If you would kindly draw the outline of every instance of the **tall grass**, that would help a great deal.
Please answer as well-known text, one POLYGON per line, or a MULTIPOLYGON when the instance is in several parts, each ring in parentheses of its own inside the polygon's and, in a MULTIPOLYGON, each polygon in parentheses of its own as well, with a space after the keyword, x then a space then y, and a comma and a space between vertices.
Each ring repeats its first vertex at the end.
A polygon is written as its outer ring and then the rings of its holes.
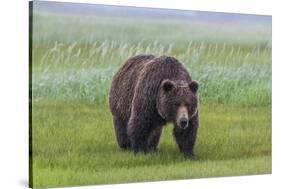
POLYGON ((136 44, 120 43, 113 41, 106 41, 102 43, 95 43, 84 46, 75 42, 69 45, 56 42, 49 48, 41 54, 38 49, 34 49, 34 59, 32 87, 33 100, 39 100, 43 98, 78 100, 100 103, 104 103, 106 100, 112 77, 122 63, 131 56, 142 53, 161 55, 165 54, 176 57, 185 64, 193 78, 200 82, 200 92, 201 100, 216 103, 229 103, 249 105, 265 105, 271 103, 271 48, 254 47, 247 51, 240 48, 231 46, 224 44, 215 44, 195 43, 191 42, 187 43, 185 48, 178 51, 171 45, 166 46, 156 41, 146 45, 141 42, 136 44))
POLYGON ((201 102, 226 103, 249 105, 267 105, 271 103, 271 25, 254 24, 242 25, 237 24, 211 23, 177 19, 162 20, 158 18, 149 19, 145 17, 138 17, 132 18, 126 17, 66 15, 62 14, 40 13, 34 13, 34 20, 32 70, 32 99, 36 101, 48 98, 52 99, 77 100, 98 103, 106 102, 108 92, 113 75, 118 69, 129 57, 139 54, 149 54, 174 56, 185 64, 193 78, 199 81, 201 102))

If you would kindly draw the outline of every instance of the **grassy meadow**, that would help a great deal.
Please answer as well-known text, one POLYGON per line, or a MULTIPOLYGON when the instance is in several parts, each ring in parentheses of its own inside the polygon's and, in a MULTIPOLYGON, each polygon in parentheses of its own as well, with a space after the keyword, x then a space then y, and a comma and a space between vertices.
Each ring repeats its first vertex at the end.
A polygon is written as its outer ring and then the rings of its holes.
POLYGON ((46 187, 134 182, 221 176, 271 173, 271 23, 258 22, 242 23, 209 22, 198 20, 175 18, 163 19, 156 17, 130 16, 68 14, 34 11, 33 18, 31 80, 31 92, 30 101, 32 109, 31 128, 32 137, 31 146, 32 163, 31 170, 33 178, 31 184, 34 188, 46 187), (109 88, 114 74, 125 60, 140 53, 174 56, 186 65, 193 79, 200 82, 200 127, 195 150, 196 160, 185 160, 178 150, 172 136, 172 126, 165 127, 157 153, 142 155, 120 150, 116 144, 112 120, 107 101, 109 88))

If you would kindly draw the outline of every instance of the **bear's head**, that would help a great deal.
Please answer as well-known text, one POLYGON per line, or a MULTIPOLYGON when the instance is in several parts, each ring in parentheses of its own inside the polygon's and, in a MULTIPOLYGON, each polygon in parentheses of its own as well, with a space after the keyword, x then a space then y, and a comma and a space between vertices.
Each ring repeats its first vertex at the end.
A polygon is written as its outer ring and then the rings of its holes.
POLYGON ((198 107, 198 99, 197 92, 199 85, 197 81, 192 81, 188 83, 180 80, 173 81, 173 80, 166 79, 161 82, 160 89, 158 92, 157 103, 156 101, 157 110, 161 117, 167 121, 174 123, 175 126, 185 129, 189 126, 189 121, 192 117, 196 115, 198 107))

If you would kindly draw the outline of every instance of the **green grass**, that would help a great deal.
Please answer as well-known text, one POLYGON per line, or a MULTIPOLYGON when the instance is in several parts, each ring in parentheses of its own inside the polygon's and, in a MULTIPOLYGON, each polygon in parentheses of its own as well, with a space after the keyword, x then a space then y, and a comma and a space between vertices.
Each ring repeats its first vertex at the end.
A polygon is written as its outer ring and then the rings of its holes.
POLYGON ((196 160, 186 160, 179 152, 173 139, 170 124, 165 128, 160 143, 158 153, 145 155, 141 154, 135 155, 131 152, 122 151, 116 145, 111 116, 107 106, 76 102, 69 103, 65 102, 43 101, 33 105, 33 161, 34 187, 100 184, 133 182, 174 179, 238 175, 271 173, 271 114, 270 107, 248 107, 205 104, 200 107, 200 119, 201 125, 195 150, 196 160))
MULTIPOLYGON (((133 182, 174 179, 271 173, 271 96, 272 92, 271 41, 271 23, 249 23, 245 24, 204 22, 196 20, 148 18, 142 15, 135 18, 106 15, 93 15, 89 16, 40 12, 34 12, 33 23, 32 54, 30 100, 32 107, 31 129, 32 133, 32 164, 33 180, 31 184, 35 187, 46 187, 133 182), (107 103, 109 88, 114 74, 125 60, 132 56, 142 53, 174 56, 186 65, 193 79, 198 80, 200 84, 200 127, 195 150, 196 160, 187 160, 179 152, 171 134, 172 126, 167 126, 164 130, 157 153, 144 155, 120 150, 116 144, 112 120, 107 103)), ((40 3, 36 2, 34 7, 40 7, 40 3)))

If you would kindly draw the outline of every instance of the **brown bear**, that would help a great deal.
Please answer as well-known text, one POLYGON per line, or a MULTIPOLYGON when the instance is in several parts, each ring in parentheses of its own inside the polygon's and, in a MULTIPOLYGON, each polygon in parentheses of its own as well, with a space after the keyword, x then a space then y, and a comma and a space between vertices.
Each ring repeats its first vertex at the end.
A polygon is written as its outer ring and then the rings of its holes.
POLYGON ((140 152, 156 151, 162 131, 162 127, 168 122, 172 122, 174 125, 173 133, 178 146, 181 152, 187 157, 194 157, 193 149, 199 125, 198 118, 198 97, 197 93, 198 87, 198 83, 192 80, 190 75, 183 65, 176 58, 165 56, 156 57, 153 55, 138 55, 128 59, 116 74, 113 79, 109 96, 109 101, 110 109, 112 113, 116 136, 118 144, 122 149, 132 149, 135 153, 140 152))

